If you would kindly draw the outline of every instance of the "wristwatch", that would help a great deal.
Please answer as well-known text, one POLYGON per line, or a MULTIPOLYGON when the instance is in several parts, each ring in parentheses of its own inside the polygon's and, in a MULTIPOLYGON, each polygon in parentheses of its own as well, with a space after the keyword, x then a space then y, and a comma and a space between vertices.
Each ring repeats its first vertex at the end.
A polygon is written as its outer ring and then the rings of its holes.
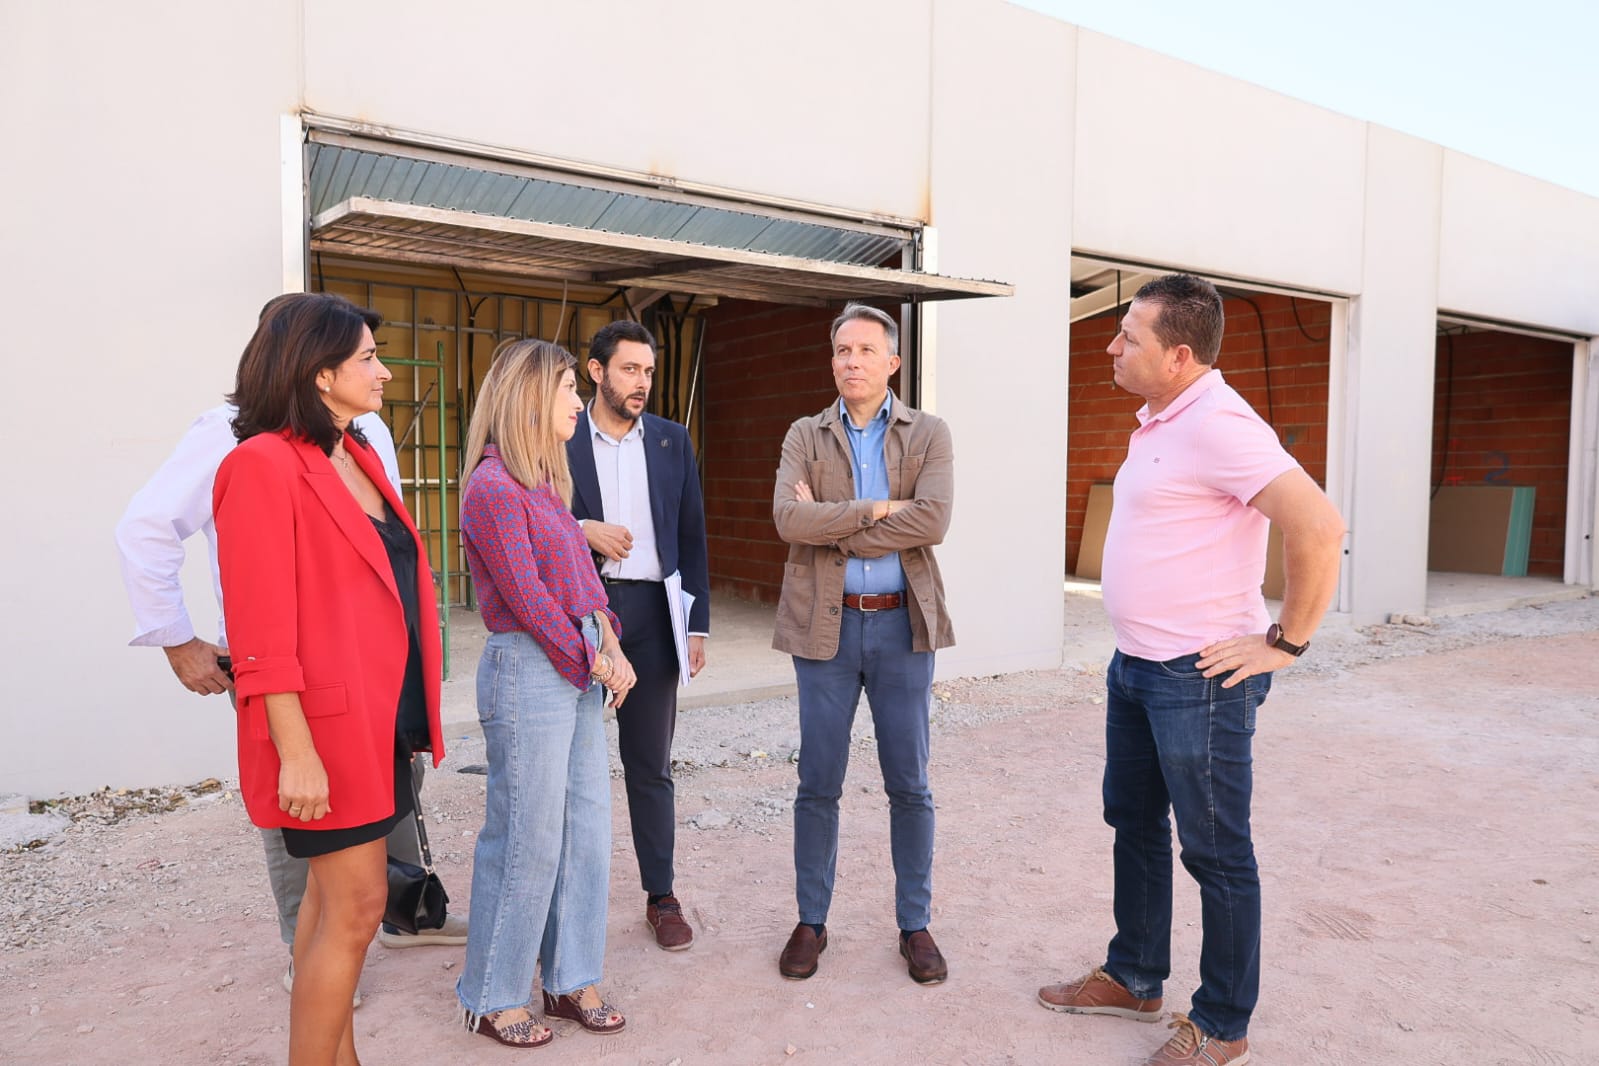
POLYGON ((1270 626, 1266 634, 1266 640, 1269 645, 1297 657, 1302 655, 1311 644, 1308 640, 1302 644, 1294 644, 1287 640, 1280 625, 1274 622, 1270 626))

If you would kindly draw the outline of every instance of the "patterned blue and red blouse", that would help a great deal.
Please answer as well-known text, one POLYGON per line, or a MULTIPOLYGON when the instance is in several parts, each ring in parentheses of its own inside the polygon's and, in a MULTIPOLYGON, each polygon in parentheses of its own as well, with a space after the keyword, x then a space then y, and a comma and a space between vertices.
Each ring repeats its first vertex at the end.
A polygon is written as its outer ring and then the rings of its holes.
POLYGON ((588 689, 595 651, 580 632, 583 618, 597 610, 604 611, 618 636, 621 628, 609 605, 581 527, 549 484, 530 489, 517 482, 506 469, 495 446, 486 444, 483 459, 471 475, 463 492, 461 522, 467 559, 484 623, 490 632, 527 631, 543 649, 557 671, 580 690, 588 689))

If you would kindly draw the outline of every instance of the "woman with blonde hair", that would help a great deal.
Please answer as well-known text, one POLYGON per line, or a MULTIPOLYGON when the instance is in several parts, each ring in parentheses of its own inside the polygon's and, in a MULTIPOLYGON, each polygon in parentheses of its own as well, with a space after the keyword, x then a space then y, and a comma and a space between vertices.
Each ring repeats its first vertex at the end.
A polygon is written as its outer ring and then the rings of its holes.
POLYGON ((486 816, 475 850, 471 922, 465 964, 456 988, 468 1028, 512 1047, 543 1047, 554 1035, 535 1020, 530 991, 541 963, 544 1013, 604 1034, 622 1030, 626 1020, 598 994, 605 945, 611 830, 609 760, 602 720, 603 691, 609 689, 619 705, 634 684, 633 670, 620 651, 616 624, 582 532, 570 512, 571 484, 565 450, 583 406, 576 389, 573 358, 564 348, 539 340, 502 343, 480 391, 468 430, 460 529, 488 638, 477 676, 477 705, 488 757, 486 816))

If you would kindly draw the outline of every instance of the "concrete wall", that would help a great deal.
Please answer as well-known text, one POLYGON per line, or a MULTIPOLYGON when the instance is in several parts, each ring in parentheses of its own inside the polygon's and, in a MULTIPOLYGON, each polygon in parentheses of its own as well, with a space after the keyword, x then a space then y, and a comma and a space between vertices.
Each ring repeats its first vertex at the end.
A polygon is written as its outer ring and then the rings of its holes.
POLYGON ((1588 336, 1599 334, 1599 199, 1565 189, 1456 152, 1444 151, 1439 199, 1439 259, 1438 304, 1441 308, 1588 336))
MULTIPOLYGON (((298 3, 264 2, 238 8, 191 0, 157 4, 7 5, 0 45, 0 140, 9 147, 3 180, 5 244, 0 291, 8 294, 5 372, 12 385, 3 429, 8 465, 0 633, 7 668, 0 672, 0 790, 40 794, 116 785, 192 780, 231 772, 234 717, 225 699, 196 697, 179 688, 159 650, 125 647, 133 628, 122 590, 111 530, 126 503, 197 413, 220 402, 261 303, 281 285, 280 117, 297 106, 298 3)), ((216 614, 201 549, 186 575, 195 624, 213 638, 216 614)))
POLYGON ((1361 284, 1362 213, 1366 184, 1365 123, 1095 33, 1080 31, 1078 49, 1074 223, 1074 247, 1124 259, 1343 294, 1357 292, 1361 284))
POLYGON ((690 6, 597 0, 574 4, 510 4, 500 0, 463 0, 442 17, 439 6, 427 0, 344 0, 306 5, 305 104, 315 112, 450 136, 461 140, 872 212, 923 219, 927 208, 930 33, 929 0, 820 0, 802 5, 754 5, 736 0, 698 0, 690 6))

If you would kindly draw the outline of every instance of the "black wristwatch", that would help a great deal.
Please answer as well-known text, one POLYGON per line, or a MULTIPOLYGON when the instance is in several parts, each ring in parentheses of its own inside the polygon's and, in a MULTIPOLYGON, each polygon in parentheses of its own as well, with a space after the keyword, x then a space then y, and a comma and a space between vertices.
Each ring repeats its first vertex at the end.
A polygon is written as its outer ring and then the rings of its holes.
POLYGON ((1266 634, 1266 640, 1269 645, 1297 657, 1302 655, 1310 645, 1309 640, 1302 644, 1294 644, 1288 641, 1284 635, 1280 625, 1274 622, 1270 626, 1266 634))

